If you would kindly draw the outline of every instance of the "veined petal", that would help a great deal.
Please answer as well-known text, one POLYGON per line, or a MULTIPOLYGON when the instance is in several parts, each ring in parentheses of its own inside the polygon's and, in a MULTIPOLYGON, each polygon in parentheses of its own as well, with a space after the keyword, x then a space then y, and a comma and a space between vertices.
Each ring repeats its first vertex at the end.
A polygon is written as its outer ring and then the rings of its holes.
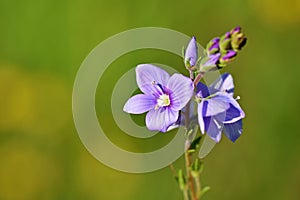
POLYGON ((237 121, 245 117, 245 114, 241 107, 239 105, 237 101, 229 94, 225 92, 218 92, 217 95, 212 98, 213 99, 218 101, 227 103, 228 107, 228 108, 226 111, 226 115, 224 118, 223 124, 224 123, 232 123, 237 121))
POLYGON ((156 131, 166 132, 169 126, 170 126, 176 122, 178 118, 179 112, 180 111, 175 111, 169 108, 161 108, 157 109, 153 109, 148 112, 146 116, 146 125, 149 130, 156 131))
POLYGON ((234 85, 232 76, 228 73, 225 73, 221 76, 215 81, 210 85, 209 89, 211 94, 215 93, 219 91, 227 92, 228 93, 232 96, 233 96, 234 89, 234 85))
POLYGON ((164 86, 166 85, 170 76, 169 75, 167 72, 153 65, 149 64, 141 64, 136 67, 136 79, 138 86, 143 93, 148 94, 156 94, 157 92, 157 87, 153 84, 155 83, 164 86))
POLYGON ((197 38, 193 37, 192 38, 189 43, 186 49, 185 56, 185 63, 189 62, 190 66, 195 66, 198 58, 198 51, 196 39, 197 38))
POLYGON ((240 107, 238 108, 234 106, 231 104, 230 103, 230 107, 227 111, 226 109, 226 113, 225 120, 223 122, 228 124, 233 123, 242 119, 245 115, 243 111, 240 107))
POLYGON ((179 111, 178 117, 176 122, 170 125, 167 129, 167 131, 170 131, 174 129, 179 127, 180 126, 184 124, 184 120, 183 122, 184 118, 184 114, 183 116, 179 111))
POLYGON ((203 135, 205 132, 205 127, 203 112, 206 112, 205 109, 206 111, 205 106, 207 109, 207 102, 205 101, 201 101, 198 105, 198 120, 201 132, 203 135))
POLYGON ((218 53, 210 55, 208 60, 204 63, 202 67, 213 66, 215 66, 217 63, 221 55, 220 53, 218 53))
POLYGON ((205 129, 208 135, 216 142, 220 142, 222 133, 223 125, 223 123, 219 122, 216 118, 212 117, 204 117, 203 120, 204 118, 205 129))
POLYGON ((140 114, 148 111, 154 108, 156 104, 156 100, 154 96, 150 95, 139 94, 132 97, 128 100, 124 106, 123 110, 128 113, 135 114, 140 114))
POLYGON ((196 87, 196 95, 202 97, 200 98, 205 98, 209 96, 210 94, 209 88, 204 84, 201 82, 199 82, 196 87))
POLYGON ((228 109, 229 109, 230 105, 225 101, 224 101, 216 96, 209 99, 207 99, 207 109, 205 113, 202 114, 207 117, 208 116, 214 116, 223 113, 228 109))
POLYGON ((223 131, 224 133, 227 137, 228 138, 233 142, 234 142, 239 138, 242 133, 242 120, 240 120, 234 123, 228 124, 224 124, 224 128, 223 131))
POLYGON ((170 94, 171 106, 173 110, 181 110, 188 102, 191 98, 193 94, 194 90, 194 86, 192 80, 180 74, 175 74, 171 76, 167 84, 167 88, 172 92, 170 94))

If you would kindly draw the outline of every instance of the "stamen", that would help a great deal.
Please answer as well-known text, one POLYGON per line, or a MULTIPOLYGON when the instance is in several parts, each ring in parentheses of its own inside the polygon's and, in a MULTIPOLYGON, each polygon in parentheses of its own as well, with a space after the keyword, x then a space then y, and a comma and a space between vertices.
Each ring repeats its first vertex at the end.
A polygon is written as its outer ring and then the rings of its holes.
POLYGON ((165 93, 162 85, 161 84, 156 82, 157 81, 152 81, 151 83, 156 89, 159 95, 160 94, 161 95, 165 93))
POLYGON ((157 100, 157 106, 162 107, 169 106, 171 102, 170 101, 169 95, 165 94, 164 94, 160 95, 160 96, 157 100))

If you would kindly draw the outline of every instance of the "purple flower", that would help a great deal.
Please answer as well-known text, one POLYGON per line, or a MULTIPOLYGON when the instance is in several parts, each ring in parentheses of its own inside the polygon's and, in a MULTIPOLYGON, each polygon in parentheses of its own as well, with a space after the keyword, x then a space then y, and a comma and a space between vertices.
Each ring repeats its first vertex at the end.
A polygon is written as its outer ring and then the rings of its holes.
POLYGON ((186 65, 191 66, 195 66, 197 62, 198 56, 198 51, 196 39, 197 38, 193 37, 192 38, 189 43, 186 49, 185 55, 185 59, 184 61, 186 65))
POLYGON ((145 94, 139 94, 132 97, 128 100, 124 106, 123 110, 128 113, 135 114, 140 114, 146 112, 148 112, 146 116, 146 125, 149 130, 166 132, 169 126, 173 124, 177 121, 179 116, 179 112, 188 102, 191 98, 194 92, 194 88, 192 80, 180 74, 174 74, 170 77, 167 72, 153 65, 149 64, 142 64, 137 66, 136 71, 136 78, 139 89, 145 94))
POLYGON ((222 131, 231 141, 235 142, 237 138, 241 135, 242 131, 242 119, 245 115, 238 103, 233 97, 233 92, 234 88, 232 76, 229 73, 224 74, 212 84, 208 87, 199 81, 197 88, 197 97, 203 100, 198 104, 198 118, 200 129, 203 135, 205 131, 215 142, 219 142, 221 139, 221 135, 222 131))

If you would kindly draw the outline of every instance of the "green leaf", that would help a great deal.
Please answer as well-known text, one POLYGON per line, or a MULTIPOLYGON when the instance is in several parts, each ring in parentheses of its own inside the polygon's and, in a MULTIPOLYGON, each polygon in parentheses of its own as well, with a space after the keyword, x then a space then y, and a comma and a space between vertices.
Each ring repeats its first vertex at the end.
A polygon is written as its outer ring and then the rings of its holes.
POLYGON ((200 159, 198 158, 197 157, 191 167, 191 173, 194 178, 200 177, 198 176, 202 173, 204 166, 200 159))
POLYGON ((206 186, 202 189, 201 193, 201 197, 212 188, 208 187, 210 186, 206 186))
POLYGON ((186 186, 186 182, 185 177, 181 169, 179 170, 178 171, 178 182, 179 186, 182 191, 185 190, 186 186))

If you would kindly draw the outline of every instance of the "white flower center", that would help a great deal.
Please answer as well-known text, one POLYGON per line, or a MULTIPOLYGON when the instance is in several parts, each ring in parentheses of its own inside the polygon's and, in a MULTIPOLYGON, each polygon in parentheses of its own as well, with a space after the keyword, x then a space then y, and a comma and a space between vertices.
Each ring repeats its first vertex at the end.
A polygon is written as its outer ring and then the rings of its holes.
POLYGON ((160 96, 157 100, 157 105, 158 107, 162 107, 169 106, 171 102, 170 101, 169 95, 165 94, 164 94, 160 95, 160 96))

